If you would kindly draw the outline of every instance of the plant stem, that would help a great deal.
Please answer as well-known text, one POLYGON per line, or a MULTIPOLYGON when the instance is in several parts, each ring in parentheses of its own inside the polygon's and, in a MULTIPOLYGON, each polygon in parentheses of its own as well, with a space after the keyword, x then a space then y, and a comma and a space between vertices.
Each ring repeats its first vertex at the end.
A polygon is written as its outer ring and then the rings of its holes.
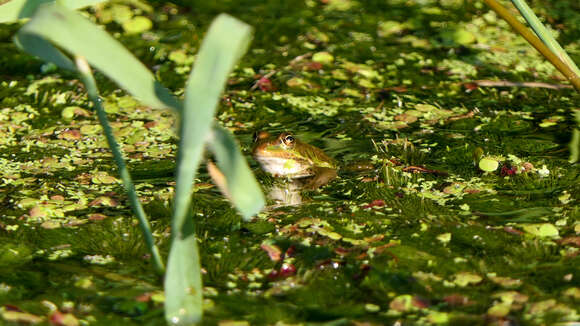
POLYGON ((114 137, 112 129, 107 118, 106 113, 102 105, 102 100, 99 96, 97 86, 88 63, 84 57, 80 56, 76 56, 75 61, 78 71, 80 72, 81 78, 86 87, 89 98, 94 104, 99 120, 116 163, 126 191, 129 197, 132 208, 138 219, 140 227, 153 260, 154 265, 156 270, 159 274, 163 274, 165 269, 157 247, 155 243, 147 217, 140 202, 129 172, 126 166, 119 146, 114 137))
POLYGON ((512 0, 513 5, 514 4, 526 21, 534 31, 537 36, 541 39, 544 44, 566 64, 573 70, 575 74, 580 76, 580 71, 573 61, 566 52, 554 38, 551 33, 547 30, 535 14, 524 0, 512 0))
POLYGON ((580 91, 580 76, 576 74, 561 60, 543 43, 530 31, 513 16, 509 12, 509 11, 495 0, 483 0, 489 6, 522 36, 547 59, 564 75, 577 91, 580 91))

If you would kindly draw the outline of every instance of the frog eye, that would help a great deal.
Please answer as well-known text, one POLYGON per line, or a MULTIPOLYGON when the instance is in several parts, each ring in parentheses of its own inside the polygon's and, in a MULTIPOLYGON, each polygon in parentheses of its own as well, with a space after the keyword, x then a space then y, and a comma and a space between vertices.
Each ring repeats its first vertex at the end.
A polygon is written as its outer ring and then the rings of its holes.
POLYGON ((295 139, 292 135, 286 135, 283 139, 284 144, 286 145, 290 145, 294 143, 295 139))

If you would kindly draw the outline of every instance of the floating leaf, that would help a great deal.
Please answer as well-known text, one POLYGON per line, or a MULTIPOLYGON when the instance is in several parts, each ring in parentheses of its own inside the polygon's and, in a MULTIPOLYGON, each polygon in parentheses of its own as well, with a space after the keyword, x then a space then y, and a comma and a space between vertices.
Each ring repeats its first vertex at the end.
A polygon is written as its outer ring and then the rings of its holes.
POLYGON ((509 314, 511 307, 511 305, 506 303, 500 303, 496 304, 487 310, 488 315, 498 318, 507 316, 509 314))
POLYGON ((490 275, 488 275, 488 278, 495 283, 500 285, 505 288, 513 288, 521 286, 523 282, 519 279, 515 279, 507 277, 502 277, 490 275))
POLYGON ((76 326, 81 325, 79 321, 73 314, 69 313, 63 313, 59 311, 55 311, 50 317, 50 320, 52 325, 66 326, 76 326))
POLYGON ((97 206, 103 206, 114 207, 118 206, 118 205, 117 201, 110 197, 106 196, 99 196, 88 204, 88 206, 92 207, 97 206))
POLYGON ((102 132, 102 128, 100 125, 96 124, 92 125, 83 125, 80 129, 81 134, 89 136, 98 134, 102 132))
POLYGON ((282 252, 280 248, 274 244, 270 243, 272 241, 266 241, 261 244, 261 249, 262 249, 268 253, 268 255, 272 261, 280 261, 281 259, 282 252))
POLYGON ((570 297, 576 300, 580 300, 580 288, 576 287, 572 287, 567 289, 562 293, 565 297, 566 296, 570 297))
POLYGON ((297 77, 293 77, 286 82, 287 86, 293 88, 298 88, 306 90, 309 90, 319 88, 319 86, 303 78, 297 77))
POLYGON ((385 22, 380 22, 377 29, 377 33, 379 37, 388 37, 394 34, 399 34, 404 31, 405 27, 406 28, 405 24, 395 21, 383 21, 385 22))
POLYGON ((552 116, 550 117, 542 120, 542 121, 539 125, 540 127, 545 128, 558 125, 558 123, 565 120, 565 117, 561 116, 552 116))
POLYGON ((529 298, 528 296, 516 291, 505 291, 501 292, 493 293, 492 297, 494 298, 498 298, 504 303, 510 304, 515 303, 523 303, 527 302, 529 298))
POLYGON ((558 242, 562 245, 567 245, 576 246, 574 247, 580 248, 580 236, 570 236, 562 239, 558 242))
POLYGON ((482 277, 476 274, 468 272, 460 272, 455 275, 454 283, 461 287, 464 287, 468 285, 472 285, 480 283, 483 279, 482 277))
POLYGON ((430 312, 427 316, 427 320, 432 324, 445 324, 445 325, 449 324, 449 313, 445 312, 439 312, 433 311, 435 312, 430 312))
POLYGON ((549 223, 543 223, 539 224, 526 224, 522 225, 523 230, 528 233, 539 237, 557 237, 559 236, 559 232, 558 230, 553 224, 549 223))
POLYGON ((465 46, 476 42, 476 38, 474 34, 467 30, 461 27, 457 27, 456 29, 447 31, 443 33, 442 37, 456 44, 465 46))
POLYGON ((168 59, 180 65, 191 64, 193 61, 193 56, 189 56, 184 50, 180 49, 179 50, 175 50, 171 52, 170 53, 168 59))
POLYGON ((406 113, 404 113, 402 114, 396 115, 394 118, 395 120, 404 122, 408 124, 412 123, 418 120, 418 117, 414 115, 406 113))
POLYGON ((321 235, 329 238, 333 240, 339 240, 343 237, 340 234, 330 230, 322 228, 318 228, 317 230, 316 228, 316 232, 321 235))
POLYGON ((25 209, 31 208, 37 205, 41 202, 41 200, 36 198, 25 198, 21 200, 16 204, 18 208, 25 209))
POLYGON ((413 298, 411 295, 402 295, 395 297, 389 304, 389 308, 396 311, 400 312, 404 312, 412 310, 413 308, 412 302, 413 298))
POLYGON ((549 299, 543 301, 532 303, 529 308, 528 313, 532 315, 541 313, 552 310, 557 304, 557 301, 554 299, 549 299))
POLYGON ((52 220, 42 222, 40 226, 45 229, 54 229, 61 228, 62 226, 60 222, 52 220))
POLYGON ((478 165, 480 169, 486 172, 491 172, 495 171, 499 167, 499 163, 497 159, 489 157, 485 157, 480 160, 478 165))
POLYGON ((452 237, 451 233, 444 233, 437 236, 437 240, 438 240, 444 244, 446 244, 450 242, 452 237))
POLYGON ((59 133, 57 137, 58 139, 71 140, 77 140, 81 139, 82 136, 80 131, 76 129, 68 129, 70 130, 66 130, 59 133))
POLYGON ((318 52, 313 55, 312 60, 315 62, 321 63, 322 64, 327 65, 331 64, 334 60, 334 56, 328 52, 318 52))
POLYGON ((125 21, 122 25, 123 28, 127 34, 137 34, 142 33, 152 28, 153 24, 149 18, 142 16, 136 16, 129 20, 125 21))
POLYGON ((80 107, 76 106, 69 106, 64 108, 61 112, 61 114, 62 118, 66 120, 70 120, 74 119, 75 116, 82 116, 86 117, 90 116, 90 113, 86 110, 80 107))
POLYGON ((112 17, 115 22, 119 24, 123 24, 128 21, 133 17, 133 12, 129 6, 121 4, 113 4, 110 11, 111 11, 112 17))
POLYGON ((39 316, 24 312, 10 310, 6 310, 3 306, 0 310, 0 314, 3 319, 4 320, 10 323, 25 324, 36 324, 40 323, 44 321, 44 317, 39 316))
POLYGON ((93 174, 91 181, 95 184, 112 184, 117 183, 120 181, 118 179, 110 175, 106 172, 102 171, 98 171, 93 174))

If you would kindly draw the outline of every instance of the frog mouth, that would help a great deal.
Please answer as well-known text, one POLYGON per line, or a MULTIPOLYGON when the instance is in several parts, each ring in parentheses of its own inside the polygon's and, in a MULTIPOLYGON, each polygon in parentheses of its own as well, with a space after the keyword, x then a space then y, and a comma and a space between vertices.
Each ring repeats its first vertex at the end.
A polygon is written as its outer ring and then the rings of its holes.
POLYGON ((265 171, 275 176, 282 177, 298 178, 307 177, 313 175, 313 173, 309 167, 304 165, 304 163, 293 159, 284 158, 276 157, 256 157, 256 159, 260 164, 265 171))

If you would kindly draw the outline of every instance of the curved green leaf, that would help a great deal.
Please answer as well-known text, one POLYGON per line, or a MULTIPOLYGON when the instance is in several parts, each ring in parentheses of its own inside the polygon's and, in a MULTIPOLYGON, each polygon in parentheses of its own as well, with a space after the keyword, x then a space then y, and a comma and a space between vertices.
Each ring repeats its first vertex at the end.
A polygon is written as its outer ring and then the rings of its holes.
POLYGON ((68 70, 76 70, 75 66, 69 58, 50 43, 43 38, 33 34, 19 34, 15 39, 16 44, 25 51, 46 61, 54 63, 59 67, 68 70))
POLYGON ((577 109, 575 112, 576 127, 573 131, 571 140, 569 144, 570 153, 569 162, 571 163, 575 163, 579 161, 580 159, 580 109, 577 109))
POLYGON ((128 169, 124 161, 121 149, 114 136, 112 127, 108 120, 106 113, 101 101, 96 83, 88 63, 83 57, 76 57, 75 63, 85 85, 89 98, 93 103, 95 109, 100 123, 107 140, 108 145, 113 155, 121 178, 133 210, 138 219, 141 230, 148 248, 152 256, 152 260, 155 267, 160 274, 163 274, 164 270, 162 259, 155 242, 147 216, 139 200, 139 198, 128 169))
POLYGON ((513 3, 536 34, 548 48, 564 62, 578 76, 580 76, 580 70, 566 52, 555 39, 550 31, 544 27, 542 23, 524 0, 512 0, 513 3))
POLYGON ((216 126, 209 142, 209 148, 216 157, 218 166, 225 176, 227 191, 229 198, 237 208, 243 217, 247 220, 261 210, 266 202, 260 187, 241 152, 239 146, 230 132, 222 127, 216 126))
POLYGON ((155 80, 153 74, 123 46, 103 30, 79 14, 56 4, 47 4, 38 9, 31 20, 18 32, 18 37, 21 43, 32 35, 42 37, 52 42, 72 54, 84 56, 90 64, 98 69, 132 94, 146 105, 157 108, 169 107, 179 110, 182 105, 165 87, 155 80))
POLYGON ((222 14, 215 19, 205 37, 196 60, 195 66, 189 78, 185 94, 185 103, 180 122, 180 141, 177 170, 173 222, 172 220, 173 242, 167 266, 165 282, 166 295, 165 308, 166 320, 171 323, 186 324, 200 320, 202 316, 200 266, 190 263, 191 257, 197 257, 196 247, 191 245, 195 243, 195 235, 189 225, 191 221, 190 210, 192 184, 203 153, 204 146, 213 124, 215 111, 229 74, 237 61, 247 48, 251 35, 251 27, 227 15, 222 14))
POLYGON ((201 268, 197 242, 194 232, 193 219, 192 215, 188 213, 184 221, 184 225, 179 229, 173 229, 173 238, 170 251, 164 283, 165 291, 165 314, 167 322, 171 325, 191 325, 199 323, 202 317, 202 289, 201 268))
MULTIPOLYGON (((54 3, 56 0, 12 0, 0 6, 0 23, 11 23, 23 19, 31 17, 39 6, 45 3, 54 3)), ((59 3, 63 6, 70 9, 77 9, 92 5, 105 1, 106 0, 60 0, 59 3)))

